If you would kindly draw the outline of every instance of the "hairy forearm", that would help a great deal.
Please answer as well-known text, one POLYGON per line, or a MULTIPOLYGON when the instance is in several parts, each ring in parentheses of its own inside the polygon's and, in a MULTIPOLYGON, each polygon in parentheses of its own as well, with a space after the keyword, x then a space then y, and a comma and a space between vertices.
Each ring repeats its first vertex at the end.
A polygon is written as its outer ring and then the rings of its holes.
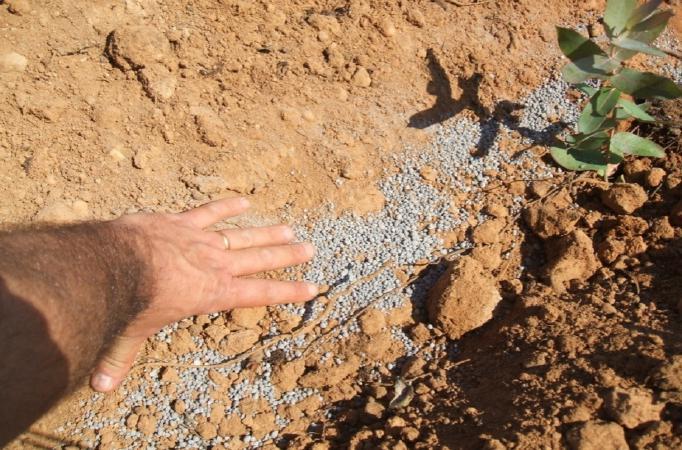
POLYGON ((133 230, 114 222, 53 227, 49 226, 0 233, 0 423, 10 425, 0 431, 0 445, 37 418, 80 381, 91 369, 114 335, 121 331, 145 306, 152 289, 144 260, 144 239, 133 230))

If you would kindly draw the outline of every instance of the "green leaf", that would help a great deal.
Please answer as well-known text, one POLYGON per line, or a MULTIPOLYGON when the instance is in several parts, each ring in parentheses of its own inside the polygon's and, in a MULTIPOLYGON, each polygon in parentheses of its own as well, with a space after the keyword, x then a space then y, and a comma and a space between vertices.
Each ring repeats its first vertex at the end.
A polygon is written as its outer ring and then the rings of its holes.
MULTIPOLYGON (((649 106, 646 104, 638 105, 624 98, 620 98, 617 103, 620 108, 626 113, 626 117, 632 117, 641 121, 648 122, 655 122, 655 118, 648 114, 643 108, 645 106, 649 106)), ((619 119, 618 114, 615 118, 619 119)))
POLYGON ((635 10, 637 6, 637 0, 608 0, 604 17, 604 22, 609 36, 617 36, 621 34, 635 10))
POLYGON ((673 99, 682 96, 682 90, 671 80, 649 72, 640 72, 626 68, 610 80, 613 86, 620 90, 637 98, 652 98, 673 99))
POLYGON ((602 124, 606 119, 606 117, 602 115, 597 115, 594 110, 593 102, 591 100, 585 107, 580 116, 578 122, 578 130, 580 133, 589 134, 594 132, 598 130, 602 124))
MULTIPOLYGON (((622 36, 613 43, 618 48, 647 54, 660 57, 667 57, 666 53, 641 41, 622 36)), ((622 60, 627 59, 632 56, 628 56, 628 58, 618 58, 622 60)))
POLYGON ((663 0, 652 0, 640 6, 636 9, 630 17, 626 25, 626 28, 631 28, 636 25, 650 17, 663 2, 663 0))
POLYGON ((610 151, 619 155, 628 154, 647 157, 656 157, 658 158, 665 157, 665 153, 662 147, 649 140, 628 132, 619 132, 612 137, 610 145, 610 151))
POLYGON ((605 79, 611 76, 613 71, 621 66, 619 62, 604 56, 598 55, 593 55, 572 62, 566 65, 562 70, 562 74, 567 81, 574 84, 583 82, 591 78, 605 79))
POLYGON ((567 28, 557 27, 558 40, 560 48, 566 57, 567 57, 572 61, 576 61, 589 56, 598 55, 606 56, 605 52, 594 42, 575 31, 567 28))
POLYGON ((669 10, 663 10, 654 14, 644 21, 632 27, 626 34, 628 38, 640 41, 646 44, 652 44, 665 29, 669 21, 675 14, 669 10))
POLYGON ((600 149, 608 142, 610 135, 604 131, 598 131, 591 134, 585 134, 581 133, 569 136, 566 138, 566 142, 570 144, 570 146, 579 150, 595 150, 600 149))
POLYGON ((595 114, 601 116, 606 116, 612 111, 621 95, 620 90, 604 88, 599 90, 597 94, 591 100, 595 114))
POLYGON ((598 89, 587 84, 583 83, 579 83, 574 87, 586 95, 590 97, 594 96, 597 93, 598 89))
MULTIPOLYGON (((550 153, 555 161, 560 165, 568 170, 583 171, 594 170, 603 176, 607 169, 607 162, 603 153, 598 150, 591 150, 585 151, 573 148, 558 147, 550 147, 550 153)), ((622 161, 622 156, 611 154, 609 160, 609 164, 616 164, 622 161)))

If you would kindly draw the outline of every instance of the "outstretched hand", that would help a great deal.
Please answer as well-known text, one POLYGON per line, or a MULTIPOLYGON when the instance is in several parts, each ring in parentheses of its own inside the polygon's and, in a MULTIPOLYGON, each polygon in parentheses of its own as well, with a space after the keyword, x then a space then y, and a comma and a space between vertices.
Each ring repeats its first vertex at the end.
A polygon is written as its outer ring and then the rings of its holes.
POLYGON ((189 211, 176 214, 139 214, 122 217, 113 223, 136 231, 144 238, 143 255, 147 262, 152 283, 148 308, 137 317, 133 321, 116 340, 95 368, 90 381, 93 389, 104 392, 113 390, 122 382, 135 360, 137 354, 147 338, 169 324, 190 316, 246 307, 252 307, 311 300, 318 292, 318 287, 311 283, 244 278, 257 273, 305 263, 313 257, 314 249, 310 243, 292 243, 295 233, 287 226, 281 225, 269 227, 212 231, 205 230, 219 221, 244 213, 249 207, 248 200, 241 198, 230 198, 209 203, 189 211))

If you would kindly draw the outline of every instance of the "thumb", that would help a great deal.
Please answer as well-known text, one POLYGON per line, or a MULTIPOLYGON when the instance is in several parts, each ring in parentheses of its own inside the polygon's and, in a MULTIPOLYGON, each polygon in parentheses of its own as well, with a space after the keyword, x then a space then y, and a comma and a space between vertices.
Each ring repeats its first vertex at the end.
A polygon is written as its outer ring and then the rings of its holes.
POLYGON ((146 338, 142 337, 135 337, 119 336, 115 341, 111 348, 101 358, 91 376, 90 383, 93 390, 100 392, 108 392, 114 390, 123 380, 129 371, 134 362, 137 355, 146 338))

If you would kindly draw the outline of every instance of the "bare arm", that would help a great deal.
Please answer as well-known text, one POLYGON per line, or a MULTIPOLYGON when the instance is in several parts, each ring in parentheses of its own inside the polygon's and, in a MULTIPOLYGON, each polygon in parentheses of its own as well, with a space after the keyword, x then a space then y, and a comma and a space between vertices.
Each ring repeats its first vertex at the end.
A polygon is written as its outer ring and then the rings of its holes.
POLYGON ((34 421, 92 371, 91 384, 96 390, 109 391, 118 386, 127 373, 145 339, 166 325, 188 316, 235 308, 307 300, 316 295, 316 287, 305 283, 241 278, 255 273, 301 263, 312 257, 312 247, 307 244, 290 244, 294 234, 284 226, 217 232, 203 231, 215 222, 244 211, 249 205, 241 199, 230 199, 212 203, 185 213, 128 216, 115 221, 23 230, 0 234, 0 425, 0 446, 4 445, 34 421))

